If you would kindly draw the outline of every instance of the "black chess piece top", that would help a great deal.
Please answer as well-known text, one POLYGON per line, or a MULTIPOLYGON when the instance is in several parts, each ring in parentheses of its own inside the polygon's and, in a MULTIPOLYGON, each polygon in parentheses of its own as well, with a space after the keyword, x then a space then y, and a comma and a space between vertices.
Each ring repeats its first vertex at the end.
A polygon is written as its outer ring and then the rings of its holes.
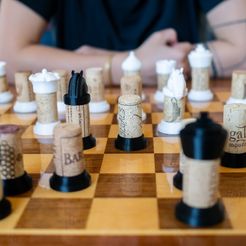
POLYGON ((68 89, 68 93, 64 95, 64 101, 66 105, 81 105, 88 104, 90 101, 90 95, 88 92, 88 86, 87 86, 85 78, 83 76, 83 71, 81 70, 80 74, 73 71, 72 71, 71 75, 72 75, 70 79, 68 89))

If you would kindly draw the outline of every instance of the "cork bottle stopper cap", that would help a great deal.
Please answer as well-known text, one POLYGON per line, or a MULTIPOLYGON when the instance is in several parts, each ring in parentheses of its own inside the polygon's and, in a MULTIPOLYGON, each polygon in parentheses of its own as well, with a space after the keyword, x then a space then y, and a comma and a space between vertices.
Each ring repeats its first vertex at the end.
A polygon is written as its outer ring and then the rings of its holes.
POLYGON ((10 124, 6 125, 0 125, 0 134, 13 134, 17 133, 20 129, 17 125, 13 125, 10 124))
POLYGON ((123 61, 122 66, 121 66, 124 71, 138 71, 141 69, 141 65, 142 66, 140 61, 136 56, 134 52, 135 51, 130 51, 129 56, 123 61))
POLYGON ((2 61, 0 61, 0 76, 4 76, 6 73, 6 62, 2 61))
POLYGON ((156 73, 159 74, 169 74, 171 73, 174 68, 175 70, 176 65, 176 61, 174 60, 158 60, 156 63, 156 73))
POLYGON ((141 103, 141 100, 140 96, 136 95, 123 95, 119 97, 119 104, 130 106, 136 105, 141 103))
POLYGON ((101 67, 90 67, 92 68, 87 68, 85 72, 86 76, 98 76, 102 75, 102 71, 103 71, 101 67))
POLYGON ((71 124, 63 123, 64 124, 59 124, 55 127, 54 132, 55 138, 68 137, 73 137, 79 135, 77 134, 81 134, 81 128, 80 126, 75 124, 71 124))

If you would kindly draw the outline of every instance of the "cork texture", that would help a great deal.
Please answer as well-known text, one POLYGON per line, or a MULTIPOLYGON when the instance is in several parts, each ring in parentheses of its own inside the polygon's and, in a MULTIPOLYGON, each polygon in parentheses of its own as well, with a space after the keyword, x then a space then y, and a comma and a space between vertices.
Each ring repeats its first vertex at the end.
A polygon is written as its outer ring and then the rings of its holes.
POLYGON ((52 71, 54 72, 58 74, 59 74, 60 78, 57 83, 57 101, 62 102, 64 101, 64 98, 63 98, 66 93, 67 93, 68 89, 68 78, 69 80, 68 72, 65 70, 54 70, 56 71, 52 71))
POLYGON ((184 115, 185 107, 185 97, 180 99, 174 98, 176 97, 171 97, 165 96, 164 99, 164 107, 163 116, 163 120, 167 122, 176 122, 182 120, 184 115))
POLYGON ((157 89, 162 92, 163 88, 167 85, 168 77, 169 79, 169 74, 157 74, 157 89))
POLYGON ((197 160, 186 157, 186 165, 183 181, 183 199, 184 203, 192 207, 199 208, 208 208, 214 206, 218 199, 218 193, 219 175, 218 171, 219 167, 220 159, 212 160, 197 160))
POLYGON ((240 99, 246 99, 246 71, 234 71, 232 75, 231 95, 233 98, 240 99))
POLYGON ((91 102, 97 102, 104 101, 104 86, 102 69, 100 68, 90 68, 86 70, 86 81, 88 88, 89 93, 91 97, 91 102))
POLYGON ((224 110, 223 123, 225 128, 228 132, 228 136, 224 151, 230 153, 237 154, 246 153, 246 105, 244 104, 229 104, 224 106, 224 110))
POLYGON ((121 137, 128 138, 135 138, 139 137, 143 134, 142 131, 142 114, 141 99, 139 96, 135 95, 124 95, 119 98, 118 109, 118 115, 117 115, 119 126, 119 134, 121 137))
POLYGON ((0 161, 0 168, 1 178, 4 180, 9 179, 13 179, 22 176, 24 173, 24 171, 22 153, 22 146, 21 142, 20 133, 18 132, 16 133, 0 133, 0 152, 1 156, 0 161))
POLYGON ((0 76, 0 93, 8 91, 8 85, 6 76, 4 75, 5 76, 0 76))
POLYGON ((209 85, 210 77, 209 67, 207 68, 192 68, 192 88, 193 90, 202 91, 207 90, 209 89, 209 85))
POLYGON ((34 101, 35 97, 33 91, 32 83, 28 79, 31 74, 31 72, 19 72, 15 73, 15 83, 17 95, 17 101, 22 102, 27 102, 34 101))
POLYGON ((54 130, 54 159, 55 171, 57 175, 62 176, 69 177, 76 176, 80 174, 84 171, 85 167, 85 163, 83 155, 82 139, 81 134, 81 130, 80 126, 73 124, 59 124, 54 130))
POLYGON ((127 76, 123 76, 121 79, 121 83, 120 81, 121 87, 121 94, 124 95, 137 95, 141 96, 142 92, 142 80, 140 76, 138 75, 131 75, 127 76))
POLYGON ((84 104, 86 105, 78 105, 76 106, 66 105, 66 121, 67 123, 71 123, 79 125, 81 127, 82 135, 83 138, 89 136, 90 134, 90 119, 89 108, 88 104, 84 104))

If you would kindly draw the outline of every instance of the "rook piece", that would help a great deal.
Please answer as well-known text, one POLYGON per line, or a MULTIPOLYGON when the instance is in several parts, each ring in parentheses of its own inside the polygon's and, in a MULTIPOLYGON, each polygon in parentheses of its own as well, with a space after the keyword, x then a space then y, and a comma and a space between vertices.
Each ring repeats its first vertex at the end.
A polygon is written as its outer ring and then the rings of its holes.
POLYGON ((6 62, 0 61, 0 104, 8 103, 13 100, 13 95, 9 90, 8 84, 6 76, 6 62))
POLYGON ((212 53, 208 50, 201 44, 199 44, 194 51, 190 51, 192 52, 188 55, 189 62, 192 70, 192 87, 188 95, 188 99, 192 101, 196 101, 200 102, 204 101, 208 101, 212 100, 213 96, 213 95, 209 87, 210 75, 209 71, 210 69, 212 58, 212 53))
POLYGON ((118 115, 117 115, 119 126, 119 133, 117 138, 115 142, 115 147, 118 149, 128 151, 139 150, 145 148, 147 143, 142 132, 141 107, 141 98, 136 95, 124 95, 119 97, 118 104, 118 115))
POLYGON ((173 69, 175 69, 176 63, 176 61, 172 60, 160 60, 156 62, 156 66, 157 82, 157 90, 154 96, 155 101, 159 103, 163 103, 164 99, 163 88, 166 87, 168 79, 173 69))
POLYGON ((88 88, 85 80, 83 77, 83 71, 76 73, 72 70, 72 76, 69 82, 68 94, 64 95, 64 101, 66 105, 66 122, 80 125, 82 132, 83 145, 83 149, 88 149, 92 148, 96 145, 96 141, 94 137, 90 133, 90 119, 89 108, 90 96, 88 93, 88 88))
POLYGON ((224 118, 223 116, 224 126, 228 132, 228 137, 226 145, 225 144, 224 154, 222 158, 221 165, 224 166, 234 168, 239 168, 246 167, 246 104, 229 104, 224 106, 224 118))
POLYGON ((227 104, 237 103, 241 103, 246 104, 246 71, 234 71, 232 75, 231 93, 231 97, 228 99, 227 104))
POLYGON ((30 72, 18 72, 16 73, 15 74, 15 82, 17 94, 17 99, 14 105, 14 111, 18 113, 31 113, 36 112, 37 108, 36 102, 35 101, 35 97, 33 91, 32 83, 28 79, 31 74, 30 72))
POLYGON ((50 180, 50 185, 52 189, 63 192, 69 192, 81 190, 86 188, 90 185, 91 179, 89 173, 85 169, 85 162, 83 154, 82 140, 81 135, 81 129, 79 125, 71 124, 60 124, 55 128, 54 133, 54 151, 55 149, 54 158, 55 172, 50 180))
POLYGON ((188 224, 193 227, 211 226, 220 222, 224 219, 224 208, 218 199, 218 193, 219 175, 218 170, 221 156, 226 139, 227 133, 220 125, 216 124, 208 118, 208 114, 204 112, 196 122, 188 124, 180 133, 182 146, 185 157, 185 166, 183 181, 183 200, 176 205, 176 217, 181 221, 188 224))
POLYGON ((187 93, 186 83, 182 72, 184 70, 180 69, 175 69, 171 74, 166 87, 165 86, 163 90, 164 96, 164 103, 163 120, 159 123, 157 128, 158 132, 166 134, 175 135, 179 134, 180 130, 182 126, 182 121, 184 113, 185 107, 185 97, 187 93))
POLYGON ((30 177, 24 170, 23 163, 22 152, 22 148, 19 130, 20 130, 18 126, 14 125, 0 125, 0 154, 1 152, 0 161, 0 173, 3 180, 4 194, 7 196, 13 195, 17 195, 29 191, 32 187, 32 181, 30 177))
POLYGON ((36 95, 37 109, 37 121, 34 127, 34 133, 38 135, 53 135, 53 130, 55 126, 59 123, 58 119, 57 104, 57 98, 56 94, 57 90, 57 81, 59 80, 59 76, 57 74, 49 72, 44 68, 41 73, 32 74, 29 78, 33 85, 33 90, 36 95))
POLYGON ((85 76, 86 76, 86 80, 91 98, 91 102, 89 104, 89 108, 91 113, 101 113, 109 111, 110 107, 104 96, 104 86, 102 68, 98 67, 92 67, 94 68, 90 68, 86 69, 85 76))
POLYGON ((11 205, 9 201, 4 197, 3 190, 3 185, 1 177, 0 178, 0 220, 8 216, 11 212, 11 205))

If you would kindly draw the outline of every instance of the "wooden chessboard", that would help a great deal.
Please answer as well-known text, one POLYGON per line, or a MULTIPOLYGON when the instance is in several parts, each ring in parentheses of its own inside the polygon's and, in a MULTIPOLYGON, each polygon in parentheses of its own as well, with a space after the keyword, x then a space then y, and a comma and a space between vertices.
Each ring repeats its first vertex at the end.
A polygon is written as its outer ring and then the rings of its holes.
MULTIPOLYGON (((70 193, 61 193, 39 186, 40 176, 45 184, 45 179, 50 176, 54 169, 52 161, 52 138, 37 137, 33 133, 33 125, 36 119, 36 114, 20 115, 13 113, 11 104, 0 106, 0 124, 16 124, 22 127, 23 154, 25 169, 33 178, 34 188, 28 193, 15 197, 9 197, 13 208, 12 214, 0 222, 0 245, 76 245, 80 242, 89 245, 165 245, 180 245, 185 242, 189 245, 245 245, 246 239, 246 218, 245 214, 246 202, 246 169, 240 169, 220 168, 220 195, 226 209, 226 218, 224 222, 214 227, 202 229, 193 229, 176 220, 174 213, 175 206, 181 197, 181 192, 172 186, 172 179, 178 168, 180 147, 178 137, 160 136, 156 133, 156 127, 162 118, 162 110, 155 105, 153 98, 155 88, 145 88, 146 99, 143 103, 144 110, 147 114, 147 119, 143 125, 144 134, 148 141, 148 147, 144 150, 128 153, 115 149, 114 143, 118 130, 116 117, 119 88, 106 89, 106 97, 111 105, 110 113, 91 115, 91 131, 98 141, 95 148, 84 151, 87 168, 92 177, 92 185, 86 190, 70 193)), ((217 122, 222 123, 223 104, 229 96, 230 81, 212 81, 215 97, 213 101, 205 104, 193 104, 187 103, 185 117, 197 116, 200 111, 208 111, 213 119, 217 122)))

